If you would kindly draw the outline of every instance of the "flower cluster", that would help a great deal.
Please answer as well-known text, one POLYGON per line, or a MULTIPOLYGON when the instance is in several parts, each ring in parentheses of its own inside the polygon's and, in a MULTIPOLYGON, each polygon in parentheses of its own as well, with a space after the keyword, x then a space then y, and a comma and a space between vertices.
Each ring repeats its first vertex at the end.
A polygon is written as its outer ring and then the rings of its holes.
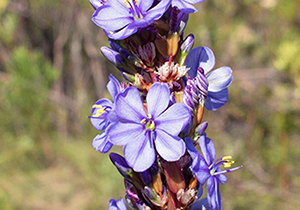
POLYGON ((109 39, 110 47, 101 47, 101 53, 120 70, 126 82, 121 83, 111 74, 107 86, 111 99, 99 99, 92 107, 90 119, 92 124, 100 133, 93 140, 93 147, 102 153, 106 153, 114 146, 123 146, 123 155, 110 152, 110 159, 124 178, 126 197, 117 201, 112 199, 109 205, 110 210, 136 209, 140 210, 181 209, 214 209, 221 210, 222 206, 219 183, 224 184, 227 180, 224 174, 241 167, 230 168, 233 163, 231 156, 227 156, 215 160, 215 149, 212 141, 205 133, 208 123, 202 120, 204 110, 216 110, 223 106, 228 100, 228 87, 232 81, 232 71, 230 67, 222 67, 212 70, 215 64, 214 53, 207 47, 199 47, 192 49, 194 44, 194 38, 192 34, 185 36, 184 31, 190 13, 197 12, 193 4, 199 3, 204 0, 89 0, 95 11, 92 19, 94 23, 103 29, 109 39), (203 186, 206 182, 207 188, 207 198, 202 198, 203 186), (195 148, 198 143, 200 148, 201 154, 195 148))

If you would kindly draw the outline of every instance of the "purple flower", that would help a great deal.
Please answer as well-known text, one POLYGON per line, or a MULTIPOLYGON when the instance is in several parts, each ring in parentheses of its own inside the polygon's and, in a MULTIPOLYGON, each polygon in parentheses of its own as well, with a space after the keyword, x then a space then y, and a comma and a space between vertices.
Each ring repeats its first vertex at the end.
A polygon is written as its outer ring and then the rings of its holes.
MULTIPOLYGON (((116 120, 115 114, 114 111, 114 104, 109 100, 104 98, 99 100, 92 106, 92 110, 91 111, 92 115, 89 117, 93 126, 98 130, 103 132, 99 134, 93 139, 93 143, 92 144, 95 149, 96 147, 96 151, 100 151, 101 153, 105 153, 109 151, 111 149, 112 145, 109 141, 105 131, 102 130, 106 129, 111 122, 116 120)), ((107 88, 111 96, 113 101, 115 101, 116 97, 121 91, 121 87, 118 81, 113 75, 109 75, 110 80, 107 85, 107 88)))
POLYGON ((197 10, 192 4, 200 3, 204 1, 205 0, 172 0, 172 6, 175 7, 176 7, 181 11, 185 13, 192 13, 197 12, 197 10))
POLYGON ((199 47, 192 50, 188 55, 185 62, 185 66, 190 67, 188 74, 192 79, 194 78, 198 84, 198 88, 203 92, 208 92, 203 94, 205 99, 206 99, 205 106, 208 110, 215 110, 223 106, 227 102, 228 98, 228 87, 231 83, 233 78, 232 75, 232 71, 230 67, 221 67, 211 71, 215 64, 215 58, 213 52, 207 47, 199 47))
POLYGON ((125 202, 123 198, 120 198, 122 199, 116 201, 115 199, 111 199, 110 201, 108 210, 127 210, 127 208, 125 202))
POLYGON ((107 2, 104 6, 98 7, 94 14, 92 19, 95 24, 102 28, 106 31, 108 37, 112 39, 124 39, 137 32, 138 29, 148 27, 154 20, 158 20, 170 6, 171 0, 163 0, 153 7, 152 8, 154 0, 107 0, 107 2))
POLYGON ((200 137, 199 142, 200 147, 203 157, 200 155, 193 145, 192 141, 190 137, 185 138, 187 149, 193 160, 192 165, 192 170, 196 178, 197 178, 201 185, 204 185, 205 182, 207 182, 207 197, 209 205, 213 209, 221 210, 222 208, 221 197, 219 189, 219 183, 223 184, 228 180, 224 174, 225 173, 230 172, 241 168, 241 166, 221 171, 222 170, 218 167, 222 165, 225 167, 230 167, 234 162, 231 156, 226 156, 222 158, 215 160, 215 154, 216 156, 214 145, 211 139, 207 137, 205 133, 200 137))
POLYGON ((185 153, 185 143, 178 135, 189 122, 191 118, 188 108, 182 103, 176 103, 169 107, 170 92, 166 83, 154 83, 149 90, 146 98, 147 104, 147 114, 144 108, 138 89, 134 87, 130 87, 118 95, 116 99, 115 106, 116 114, 119 120, 116 122, 111 124, 107 129, 107 134, 111 142, 116 145, 124 145, 123 152, 128 165, 138 172, 146 171, 154 162, 156 157, 156 152, 164 159, 168 161, 176 161, 185 153))

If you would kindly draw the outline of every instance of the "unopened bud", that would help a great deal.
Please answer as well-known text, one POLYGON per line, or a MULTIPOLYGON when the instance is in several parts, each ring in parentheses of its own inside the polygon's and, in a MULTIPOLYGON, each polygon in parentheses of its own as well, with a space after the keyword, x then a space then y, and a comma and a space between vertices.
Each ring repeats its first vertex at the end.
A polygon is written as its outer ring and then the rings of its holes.
POLYGON ((194 43, 194 36, 195 35, 191 34, 187 36, 180 47, 180 52, 179 63, 181 67, 183 65, 188 54, 193 47, 194 43))
POLYGON ((203 122, 196 127, 195 132, 198 136, 201 136, 203 134, 206 129, 208 125, 208 123, 209 122, 205 121, 203 122))
POLYGON ((118 67, 122 66, 125 62, 123 57, 117 52, 108 47, 104 46, 105 47, 101 47, 100 49, 105 58, 109 60, 110 62, 118 67))

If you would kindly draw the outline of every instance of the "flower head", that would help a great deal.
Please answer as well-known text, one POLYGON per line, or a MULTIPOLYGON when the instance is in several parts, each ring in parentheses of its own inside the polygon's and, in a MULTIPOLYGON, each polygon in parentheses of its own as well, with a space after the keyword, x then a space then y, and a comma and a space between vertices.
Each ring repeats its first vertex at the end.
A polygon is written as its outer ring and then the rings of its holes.
POLYGON ((185 145, 183 141, 178 135, 190 121, 191 117, 189 110, 183 103, 176 103, 169 107, 170 92, 166 83, 154 83, 150 88, 146 98, 147 104, 147 110, 146 112, 138 90, 134 87, 130 87, 128 88, 117 96, 115 104, 116 114, 118 118, 117 122, 111 124, 107 129, 107 134, 111 142, 116 145, 124 145, 124 156, 130 167, 139 172, 144 171, 150 167, 153 164, 156 157, 156 152, 164 159, 168 161, 176 161, 185 153, 185 145))
POLYGON ((137 32, 138 29, 144 28, 150 25, 154 20, 158 20, 170 6, 171 0, 166 0, 160 1, 157 5, 153 6, 154 0, 146 0, 148 1, 140 0, 107 0, 107 2, 104 6, 98 7, 94 14, 92 19, 96 25, 102 28, 106 31, 108 37, 112 39, 124 39, 137 32))
MULTIPOLYGON (((98 151, 105 153, 110 150, 112 146, 107 137, 105 129, 106 129, 111 122, 116 120, 116 118, 114 112, 114 105, 110 100, 106 99, 100 99, 92 106, 92 110, 91 111, 92 115, 89 117, 93 126, 98 130, 103 132, 97 135, 94 139, 92 144, 94 148, 98 151)), ((110 80, 107 85, 107 88, 111 96, 113 101, 115 101, 116 97, 121 91, 121 87, 119 83, 115 77, 111 75, 109 77, 110 80)))
POLYGON ((219 166, 223 166, 226 168, 230 167, 234 163, 231 156, 226 156, 222 158, 215 160, 216 155, 214 145, 211 139, 207 137, 205 133, 200 137, 199 142, 200 148, 203 155, 202 157, 194 147, 192 141, 190 137, 186 137, 185 140, 187 145, 187 149, 193 160, 192 165, 192 170, 194 174, 202 186, 207 181, 207 196, 208 202, 211 208, 219 210, 223 209, 222 208, 221 197, 219 189, 219 183, 223 184, 228 180, 224 174, 241 168, 241 166, 234 168, 227 169, 222 171, 219 166))
POLYGON ((209 110, 215 110, 223 106, 227 102, 228 98, 228 87, 231 83, 233 78, 232 75, 232 71, 230 67, 221 67, 211 71, 215 64, 215 58, 213 52, 207 47, 199 47, 192 50, 188 55, 185 62, 185 66, 190 67, 188 74, 190 76, 190 80, 195 80, 202 92, 208 92, 203 95, 205 99, 205 107, 209 110))

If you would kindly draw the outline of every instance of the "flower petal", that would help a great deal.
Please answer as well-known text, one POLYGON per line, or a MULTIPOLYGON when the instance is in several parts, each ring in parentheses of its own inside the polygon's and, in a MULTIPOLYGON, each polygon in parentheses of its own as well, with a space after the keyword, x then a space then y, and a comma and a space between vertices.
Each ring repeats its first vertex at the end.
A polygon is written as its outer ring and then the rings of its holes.
POLYGON ((215 175, 218 180, 221 184, 223 184, 227 182, 227 177, 223 174, 217 174, 219 175, 215 175))
POLYGON ((155 120, 167 107, 169 103, 170 93, 168 86, 164 83, 154 83, 150 88, 146 98, 147 104, 147 108, 149 115, 150 113, 155 120))
POLYGON ((208 95, 206 101, 205 106, 208 110, 212 111, 216 110, 224 105, 225 105, 228 100, 228 90, 227 88, 217 92, 208 92, 208 95))
POLYGON ((146 0, 148 1, 143 0, 139 0, 138 2, 138 6, 141 11, 142 15, 143 14, 152 6, 154 0, 146 0))
POLYGON ((93 106, 92 111, 91 109, 92 116, 89 117, 92 125, 98 130, 101 131, 105 129, 108 125, 109 122, 108 122, 107 118, 111 110, 113 105, 111 101, 107 99, 103 98, 105 99, 99 99, 93 106), (105 109, 104 113, 103 113, 99 116, 97 113, 99 109, 105 109), (101 106, 102 108, 97 107, 93 107, 96 105, 97 106, 101 106))
POLYGON ((199 141, 199 145, 202 153, 206 161, 207 165, 211 165, 215 158, 216 154, 214 145, 211 139, 206 136, 206 133, 204 133, 204 134, 200 136, 199 141))
POLYGON ((200 3, 206 0, 183 0, 191 4, 195 4, 200 3))
POLYGON ((192 165, 192 170, 197 179, 200 183, 202 185, 204 185, 206 181, 209 177, 211 177, 210 171, 206 162, 193 145, 192 141, 190 137, 186 137, 185 140, 187 148, 188 153, 190 154, 193 160, 192 165))
POLYGON ((141 120, 147 117, 145 112, 141 98, 138 90, 134 87, 130 87, 125 89, 125 91, 120 93, 117 97, 115 102, 115 106, 116 114, 122 120, 127 122, 140 123, 141 120))
POLYGON ((210 207, 217 210, 222 210, 221 197, 219 189, 219 184, 217 179, 215 178, 210 178, 207 183, 208 189, 208 195, 207 193, 208 202, 210 205, 210 207))
POLYGON ((164 159, 168 161, 177 161, 185 152, 186 147, 184 142, 180 137, 176 136, 172 136, 164 131, 159 129, 156 129, 156 133, 155 144, 156 149, 159 155, 164 159))
POLYGON ((115 101, 116 96, 120 93, 121 89, 120 83, 118 81, 111 73, 109 76, 109 80, 110 80, 107 85, 107 87, 106 85, 107 89, 109 92, 111 96, 113 101, 115 101))
MULTIPOLYGON (((112 39, 119 40, 124 39, 135 33, 137 30, 137 28, 133 28, 129 26, 131 25, 128 25, 126 26, 120 30, 116 31, 106 31, 106 35, 110 38, 112 39)), ((123 69, 121 68, 120 68, 118 69, 123 69)), ((122 70, 120 71, 125 71, 123 70, 122 70)))
POLYGON ((99 7, 104 5, 105 4, 104 1, 98 0, 90 0, 90 4, 92 5, 95 10, 99 7))
POLYGON ((215 92, 221 91, 222 90, 228 87, 231 83, 233 78, 232 75, 232 71, 230 67, 221 67, 219 68, 214 70, 206 76, 209 84, 208 89, 208 91, 215 92))
POLYGON ((172 0, 172 7, 176 7, 181 11, 185 13, 193 13, 199 11, 192 5, 188 1, 182 0, 172 0))
POLYGON ((110 3, 98 8, 93 15, 92 20, 95 24, 107 31, 116 31, 123 28, 124 27, 130 23, 133 22, 133 18, 129 16, 128 7, 127 9, 124 3, 122 4, 125 6, 116 6, 114 5, 118 5, 117 0, 114 1, 110 1, 110 3), (111 6, 112 2, 116 2, 112 4, 111 6))
POLYGON ((157 129, 163 130, 171 135, 176 136, 181 132, 190 121, 191 119, 191 114, 189 110, 185 104, 181 103, 175 103, 159 116, 155 119, 155 125, 157 129))
POLYGON ((169 7, 171 3, 171 0, 164 0, 162 1, 161 1, 155 6, 149 10, 147 12, 145 16, 144 17, 147 21, 151 23, 155 20, 158 20, 165 12, 169 7))
POLYGON ((200 199, 193 203, 191 207, 190 206, 190 210, 215 210, 213 209, 209 206, 209 204, 207 198, 203 198, 203 199, 200 200, 200 199))
POLYGON ((207 73, 214 67, 215 63, 215 58, 213 52, 207 47, 198 47, 194 49, 187 55, 187 57, 185 63, 186 67, 190 68, 189 72, 188 70, 188 75, 193 78, 197 75, 197 71, 198 67, 204 68, 203 69, 205 74, 207 73))
POLYGON ((110 150, 113 145, 114 144, 111 144, 108 140, 108 138, 105 132, 101 132, 103 133, 97 135, 93 140, 92 146, 97 149, 96 150, 96 151, 100 151, 102 153, 106 153, 110 150))
POLYGON ((127 208, 124 200, 123 199, 122 197, 121 199, 116 201, 115 199, 111 199, 109 202, 109 206, 108 210, 127 210, 127 208))
POLYGON ((130 142, 131 141, 135 141, 135 137, 136 139, 142 132, 143 134, 144 129, 143 125, 139 124, 132 123, 128 123, 116 122, 118 123, 113 123, 107 127, 106 132, 111 143, 112 143, 115 145, 124 145, 130 142))
MULTIPOLYGON (((124 146, 123 153, 124 151, 124 156, 129 166, 133 168, 134 171, 141 172, 146 170, 154 163, 155 157, 155 151, 152 140, 151 141, 150 135, 151 133, 147 131, 144 131, 134 138, 134 141, 130 142, 124 146)), ((127 138, 131 138, 129 137, 127 136, 127 138)))

